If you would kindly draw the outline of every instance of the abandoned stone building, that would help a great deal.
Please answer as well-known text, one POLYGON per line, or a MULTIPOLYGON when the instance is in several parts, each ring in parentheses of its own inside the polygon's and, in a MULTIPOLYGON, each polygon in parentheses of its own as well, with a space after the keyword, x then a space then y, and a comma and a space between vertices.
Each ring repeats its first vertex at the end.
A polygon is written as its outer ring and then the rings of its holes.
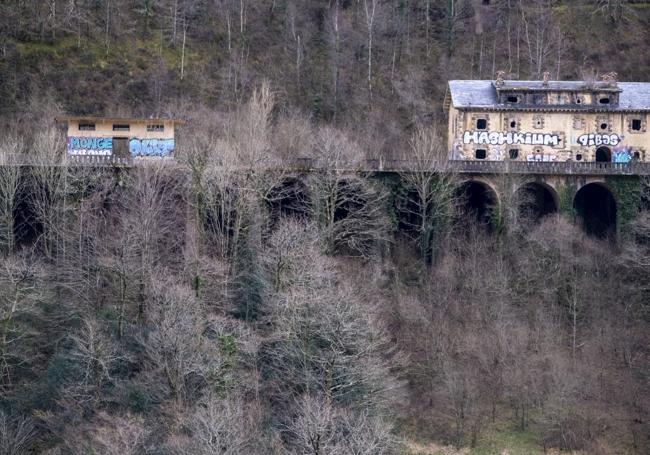
POLYGON ((450 158, 455 160, 518 161, 559 161, 627 163, 633 161, 650 162, 650 134, 646 125, 650 111, 650 83, 632 82, 618 82, 615 73, 606 74, 601 81, 549 81, 547 72, 543 81, 526 81, 504 80, 502 71, 495 80, 453 80, 449 82, 445 105, 448 110, 448 147, 450 158))
POLYGON ((172 157, 175 145, 175 126, 184 124, 183 120, 154 118, 149 119, 137 118, 115 118, 72 116, 55 118, 57 122, 67 125, 66 141, 67 145, 67 155, 72 156, 105 156, 125 158, 152 157, 172 157))

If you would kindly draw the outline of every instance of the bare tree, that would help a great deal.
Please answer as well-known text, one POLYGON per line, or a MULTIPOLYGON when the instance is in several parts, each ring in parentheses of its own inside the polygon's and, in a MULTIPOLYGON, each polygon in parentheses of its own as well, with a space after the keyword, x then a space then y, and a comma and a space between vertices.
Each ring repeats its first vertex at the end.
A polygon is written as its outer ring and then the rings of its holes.
POLYGON ((44 287, 42 283, 44 273, 39 264, 27 254, 20 257, 13 257, 5 258, 0 261, 0 382, 4 389, 12 385, 14 368, 18 366, 25 366, 33 360, 34 353, 30 353, 28 339, 36 335, 30 328, 28 321, 38 317, 39 311, 38 304, 43 295, 44 287))
POLYGON ((18 455, 26 453, 30 450, 36 436, 36 429, 33 420, 27 417, 19 416, 10 416, 0 410, 0 450, 3 454, 10 455, 18 455))
POLYGON ((408 228, 414 232, 417 238, 421 256, 425 263, 430 263, 438 255, 438 250, 445 242, 451 232, 455 214, 454 212, 457 196, 457 177, 450 171, 447 159, 447 152, 442 139, 434 128, 419 128, 413 135, 409 142, 410 147, 408 153, 404 158, 404 171, 400 172, 400 176, 405 185, 405 192, 402 203, 403 218, 408 228))
POLYGON ((2 245, 2 251, 6 254, 13 252, 15 245, 15 233, 16 227, 14 223, 14 214, 21 200, 21 168, 18 164, 23 152, 23 146, 22 139, 18 136, 7 136, 0 143, 0 163, 2 163, 0 170, 0 199, 2 202, 0 205, 0 245, 2 245))
POLYGON ((198 385, 218 379, 221 357, 215 341, 207 338, 205 333, 206 323, 201 305, 190 288, 171 282, 156 280, 152 284, 150 328, 146 334, 141 337, 140 341, 147 358, 150 369, 163 380, 163 393, 180 405, 190 399, 194 390, 192 384, 198 385))
POLYGON ((369 181, 354 175, 349 170, 354 169, 361 158, 358 146, 340 132, 324 127, 318 135, 315 149, 319 157, 319 166, 324 171, 311 176, 309 183, 312 200, 313 217, 318 221, 327 250, 331 252, 340 251, 351 255, 369 256, 375 252, 380 245, 388 240, 388 221, 384 207, 386 195, 380 188, 369 181))

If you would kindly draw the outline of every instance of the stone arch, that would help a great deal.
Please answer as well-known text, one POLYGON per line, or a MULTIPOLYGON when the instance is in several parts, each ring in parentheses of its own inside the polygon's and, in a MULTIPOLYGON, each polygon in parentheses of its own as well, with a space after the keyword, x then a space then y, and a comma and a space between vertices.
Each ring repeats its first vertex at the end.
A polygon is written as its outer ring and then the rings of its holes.
POLYGON ((599 238, 615 238, 617 230, 617 204, 614 196, 610 189, 602 182, 592 182, 586 184, 579 189, 574 196, 573 207, 575 212, 576 220, 587 234, 599 238))
POLYGON ((517 201, 519 216, 525 222, 538 222, 545 217, 559 212, 559 196, 556 190, 550 184, 540 181, 531 181, 523 184, 517 190, 517 201))
POLYGON ((281 217, 286 217, 303 218, 308 216, 309 212, 309 193, 306 183, 299 177, 292 176, 283 178, 272 187, 267 193, 265 199, 269 214, 270 227, 274 227, 281 217))
POLYGON ((460 204, 461 210, 464 214, 466 219, 486 227, 491 230, 495 214, 498 210, 500 203, 497 190, 489 183, 483 180, 477 179, 471 179, 461 183, 458 189, 458 194, 460 198, 460 204))
POLYGON ((611 162, 612 160, 612 155, 610 147, 602 146, 596 149, 595 156, 595 161, 598 162, 611 162))

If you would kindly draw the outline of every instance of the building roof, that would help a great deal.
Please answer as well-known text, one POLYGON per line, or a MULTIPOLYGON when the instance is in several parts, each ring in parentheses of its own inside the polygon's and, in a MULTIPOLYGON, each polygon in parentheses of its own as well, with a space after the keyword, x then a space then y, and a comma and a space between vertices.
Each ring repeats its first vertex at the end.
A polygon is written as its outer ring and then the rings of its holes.
POLYGON ((499 103, 495 83, 491 80, 453 80, 448 82, 452 105, 457 108, 464 109, 470 108, 479 109, 518 110, 554 110, 599 111, 609 112, 616 111, 650 111, 650 83, 644 82, 618 82, 617 88, 598 82, 589 85, 582 81, 549 81, 548 86, 544 86, 542 81, 505 81, 499 90, 544 91, 548 90, 563 91, 611 91, 615 89, 620 92, 618 104, 605 106, 583 105, 520 105, 499 103))
POLYGON ((126 123, 145 123, 149 124, 153 123, 172 122, 178 125, 182 125, 186 123, 183 119, 163 118, 128 118, 106 117, 82 116, 60 116, 55 118, 55 121, 63 123, 74 121, 85 121, 99 123, 105 122, 110 123, 115 123, 119 122, 126 123))

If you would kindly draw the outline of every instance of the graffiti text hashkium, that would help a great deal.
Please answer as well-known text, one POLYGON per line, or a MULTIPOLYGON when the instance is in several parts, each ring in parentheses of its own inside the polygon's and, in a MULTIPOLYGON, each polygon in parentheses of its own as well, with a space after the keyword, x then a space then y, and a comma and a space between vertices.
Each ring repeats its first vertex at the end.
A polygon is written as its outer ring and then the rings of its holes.
POLYGON ((495 132, 479 131, 466 131, 463 136, 463 142, 466 144, 476 143, 474 144, 482 144, 501 145, 506 144, 510 145, 514 144, 537 145, 556 146, 560 144, 561 140, 560 136, 556 134, 540 133, 495 132))
POLYGON ((614 146, 620 143, 622 138, 616 134, 593 134, 584 134, 578 137, 577 141, 580 145, 587 146, 591 146, 610 145, 614 146))
POLYGON ((157 157, 169 156, 173 152, 174 146, 174 139, 131 139, 129 142, 129 149, 132 156, 159 156, 157 157))

